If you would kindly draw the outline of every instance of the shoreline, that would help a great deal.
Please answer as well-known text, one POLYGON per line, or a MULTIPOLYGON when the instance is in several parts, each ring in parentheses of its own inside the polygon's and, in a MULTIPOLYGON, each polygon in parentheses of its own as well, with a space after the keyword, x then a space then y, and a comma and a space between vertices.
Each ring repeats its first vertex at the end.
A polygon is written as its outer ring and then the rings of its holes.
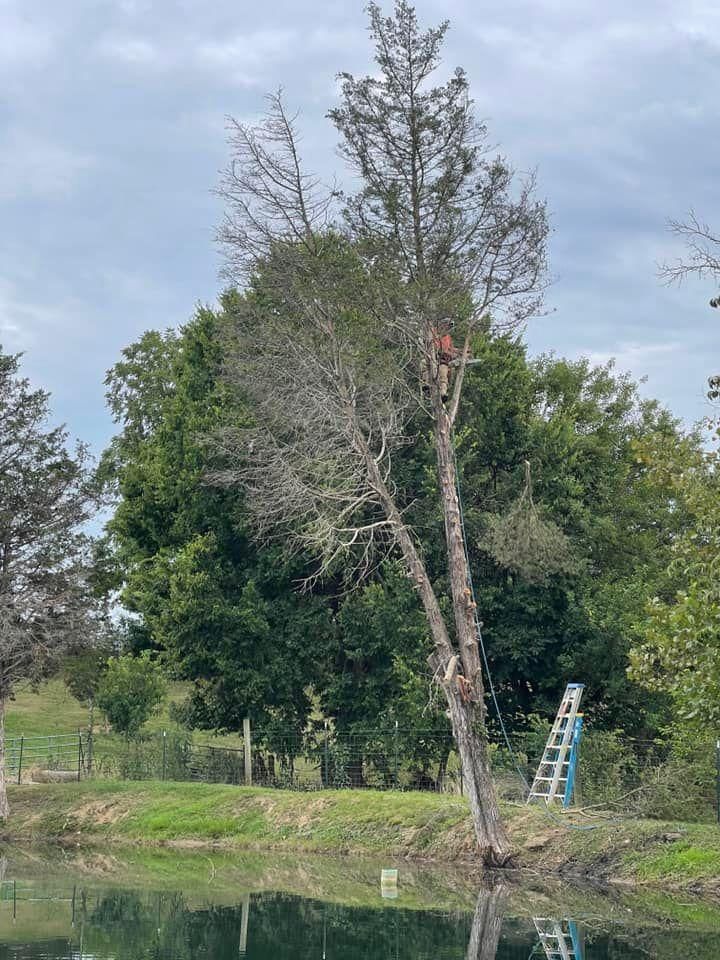
MULTIPOLYGON (((474 836, 463 798, 434 794, 367 791, 317 791, 312 793, 181 782, 96 780, 79 783, 9 786, 10 819, 0 826, 0 840, 9 843, 55 843, 75 847, 121 847, 232 852, 266 852, 366 856, 438 865, 456 864, 466 871, 483 872, 474 857, 474 836)), ((503 812, 517 856, 516 867, 505 874, 584 882, 599 882, 622 888, 645 888, 720 897, 720 829, 718 825, 624 819, 589 830, 566 829, 537 808, 503 803, 503 812)))

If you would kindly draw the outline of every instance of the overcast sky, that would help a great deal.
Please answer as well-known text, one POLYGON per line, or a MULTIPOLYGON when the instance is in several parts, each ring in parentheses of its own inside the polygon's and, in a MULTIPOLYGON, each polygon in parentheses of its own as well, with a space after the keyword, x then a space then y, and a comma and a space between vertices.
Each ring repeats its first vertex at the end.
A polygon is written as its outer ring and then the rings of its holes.
MULTIPOLYGON (((218 256, 212 238, 221 210, 210 192, 226 156, 224 116, 251 119, 262 110, 264 93, 283 84, 289 102, 301 109, 305 159, 323 174, 343 170, 335 155, 335 132, 324 116, 336 96, 335 74, 341 69, 363 74, 372 68, 363 3, 346 0, 204 0, 0 0, 0 342, 6 350, 24 350, 26 372, 53 392, 55 410, 75 434, 101 447, 113 429, 103 403, 103 373, 145 328, 175 326, 189 318, 197 302, 213 302, 218 292, 218 256)), ((679 252, 664 221, 693 207, 720 230, 719 144, 720 4, 712 0, 484 0, 418 0, 417 11, 425 24, 451 18, 445 60, 466 67, 479 116, 487 120, 493 139, 519 170, 535 169, 552 214, 551 268, 556 280, 548 295, 552 314, 534 321, 527 334, 532 349, 603 360, 614 355, 620 367, 648 380, 644 390, 690 421, 705 414, 704 380, 720 367, 720 317, 707 307, 713 284, 692 282, 678 292, 658 285, 655 262, 679 252)))

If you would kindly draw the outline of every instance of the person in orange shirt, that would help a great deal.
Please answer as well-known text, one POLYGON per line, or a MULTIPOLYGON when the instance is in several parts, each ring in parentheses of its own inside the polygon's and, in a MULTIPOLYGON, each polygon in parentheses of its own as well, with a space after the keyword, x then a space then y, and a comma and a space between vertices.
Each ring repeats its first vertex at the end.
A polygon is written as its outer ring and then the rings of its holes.
POLYGON ((437 377, 442 401, 447 402, 451 377, 451 362, 458 358, 461 352, 453 343, 451 332, 455 323, 447 317, 438 322, 437 326, 433 332, 433 343, 437 352, 438 366, 438 372, 437 377))

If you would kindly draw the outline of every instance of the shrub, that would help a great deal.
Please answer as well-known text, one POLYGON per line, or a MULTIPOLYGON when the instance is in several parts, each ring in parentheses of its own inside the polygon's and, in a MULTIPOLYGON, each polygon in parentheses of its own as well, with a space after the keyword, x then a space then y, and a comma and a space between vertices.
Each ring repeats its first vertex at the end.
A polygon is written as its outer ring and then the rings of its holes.
POLYGON ((135 735, 163 702, 167 693, 167 686, 160 666, 150 659, 148 652, 138 657, 127 655, 110 659, 98 689, 97 702, 115 731, 129 737, 135 735))

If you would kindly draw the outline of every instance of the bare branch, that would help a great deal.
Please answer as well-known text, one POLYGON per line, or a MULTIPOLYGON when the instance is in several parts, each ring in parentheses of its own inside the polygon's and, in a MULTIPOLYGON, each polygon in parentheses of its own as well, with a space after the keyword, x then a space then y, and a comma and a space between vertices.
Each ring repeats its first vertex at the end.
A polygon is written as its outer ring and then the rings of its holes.
POLYGON ((671 233, 683 241, 686 251, 686 257, 670 262, 664 262, 658 265, 658 278, 667 285, 680 284, 693 275, 700 279, 708 277, 720 283, 720 238, 713 232, 708 224, 700 220, 692 209, 686 221, 681 221, 672 219, 668 220, 668 227, 671 233))

